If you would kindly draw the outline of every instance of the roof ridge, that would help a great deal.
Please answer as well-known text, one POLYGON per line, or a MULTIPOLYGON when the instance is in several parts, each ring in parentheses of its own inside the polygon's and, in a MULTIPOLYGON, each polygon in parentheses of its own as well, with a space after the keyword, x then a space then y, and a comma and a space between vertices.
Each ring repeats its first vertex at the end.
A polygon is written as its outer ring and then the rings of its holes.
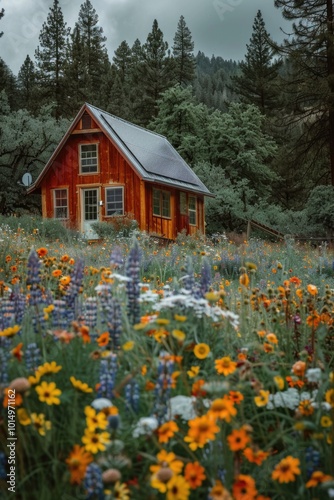
POLYGON ((117 116, 98 107, 90 104, 86 102, 86 106, 91 107, 95 109, 104 114, 106 114, 117 120, 125 123, 126 124, 152 134, 164 139, 168 142, 169 142, 167 138, 163 135, 149 129, 137 124, 135 124, 129 121, 117 116))

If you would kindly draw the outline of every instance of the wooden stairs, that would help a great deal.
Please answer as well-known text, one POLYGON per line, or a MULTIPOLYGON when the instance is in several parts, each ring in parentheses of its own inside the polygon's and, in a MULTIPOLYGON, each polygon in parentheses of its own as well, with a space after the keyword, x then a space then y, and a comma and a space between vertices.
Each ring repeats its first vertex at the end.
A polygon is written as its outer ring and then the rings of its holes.
POLYGON ((284 240, 284 234, 262 223, 260 223, 254 220, 248 220, 247 225, 247 240, 249 239, 251 232, 252 227, 259 229, 279 239, 284 240))

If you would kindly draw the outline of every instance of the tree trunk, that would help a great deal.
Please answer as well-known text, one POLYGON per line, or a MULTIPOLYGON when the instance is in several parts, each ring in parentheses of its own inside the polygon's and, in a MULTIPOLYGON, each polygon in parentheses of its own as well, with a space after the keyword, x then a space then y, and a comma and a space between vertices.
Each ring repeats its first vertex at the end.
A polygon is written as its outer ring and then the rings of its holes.
POLYGON ((331 184, 334 185, 334 44, 333 9, 333 4, 332 0, 327 0, 327 59, 328 75, 329 97, 329 110, 329 146, 330 162, 331 180, 331 184))

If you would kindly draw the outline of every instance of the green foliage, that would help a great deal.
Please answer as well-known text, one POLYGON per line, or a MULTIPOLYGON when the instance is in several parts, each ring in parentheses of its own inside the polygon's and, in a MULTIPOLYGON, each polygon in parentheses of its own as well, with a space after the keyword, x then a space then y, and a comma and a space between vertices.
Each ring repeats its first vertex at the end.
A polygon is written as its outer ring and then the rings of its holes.
MULTIPOLYGON (((31 172, 34 181, 57 145, 68 126, 67 120, 57 121, 51 117, 51 107, 42 110, 38 117, 34 117, 26 110, 13 111, 9 114, 2 116, 0 127, 0 214, 13 213, 19 213, 23 210, 31 209, 38 210, 39 206, 39 199, 33 196, 27 196, 25 187, 20 184, 24 172, 31 172)), ((8 113, 8 108, 5 103, 4 111, 8 113)))
POLYGON ((126 215, 124 216, 119 216, 111 218, 109 222, 96 222, 92 224, 93 230, 98 234, 99 238, 104 239, 110 239, 126 237, 131 237, 134 232, 138 230, 138 222, 130 215, 126 215))
POLYGON ((176 81, 179 85, 184 85, 186 86, 192 84, 195 74, 195 62, 193 54, 194 44, 190 31, 186 24, 183 16, 181 16, 178 23, 177 30, 174 37, 174 43, 172 48, 174 61, 174 69, 176 81))
POLYGON ((313 227, 314 231, 324 236, 325 231, 329 236, 333 236, 334 232, 334 186, 330 185, 326 186, 318 186, 312 190, 308 199, 305 211, 309 222, 313 227))
POLYGON ((20 232, 26 235, 34 235, 42 241, 53 241, 60 240, 67 243, 79 238, 79 234, 75 231, 71 230, 65 227, 62 222, 56 219, 43 218, 36 215, 26 215, 28 214, 20 216, 0 216, 0 226, 8 228, 12 231, 17 233, 20 232))

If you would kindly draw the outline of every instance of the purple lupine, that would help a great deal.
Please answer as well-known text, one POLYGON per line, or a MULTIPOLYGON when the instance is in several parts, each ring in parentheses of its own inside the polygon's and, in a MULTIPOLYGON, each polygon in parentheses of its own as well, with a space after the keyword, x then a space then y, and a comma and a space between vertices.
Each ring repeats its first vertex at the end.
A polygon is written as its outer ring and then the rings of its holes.
POLYGON ((186 262, 186 275, 183 277, 184 289, 193 294, 194 294, 196 285, 195 282, 194 272, 193 268, 193 264, 192 260, 190 256, 188 256, 186 262))
POLYGON ((15 286, 11 294, 11 300, 14 306, 14 308, 15 320, 16 324, 21 324, 22 322, 26 307, 27 301, 25 294, 21 293, 18 286, 15 286))
POLYGON ((53 301, 54 309, 52 315, 52 324, 53 328, 65 329, 69 327, 71 321, 69 320, 68 315, 67 305, 65 300, 61 299, 58 299, 53 301))
POLYGON ((29 296, 29 305, 33 306, 39 304, 43 301, 42 292, 40 284, 41 280, 40 273, 41 263, 39 259, 38 255, 35 250, 32 250, 28 258, 27 265, 27 280, 26 282, 29 287, 30 285, 29 296))
POLYGON ((99 297, 102 313, 102 324, 105 325, 105 329, 109 332, 110 338, 110 344, 108 347, 114 350, 120 350, 120 338, 122 331, 122 309, 120 304, 118 300, 113 298, 111 288, 109 285, 99 285, 99 297))
POLYGON ((200 282, 199 293, 200 297, 204 297, 205 295, 209 290, 212 281, 211 272, 211 267, 209 262, 207 258, 203 258, 203 261, 201 271, 201 278, 200 282))
POLYGON ((121 248, 118 246, 116 246, 113 250, 110 257, 110 264, 112 268, 118 269, 122 268, 124 264, 124 260, 121 248))
POLYGON ((41 354, 40 349, 35 342, 27 345, 27 347, 25 351, 25 363, 27 371, 32 372, 30 371, 35 371, 37 368, 41 363, 41 354))
POLYGON ((13 302, 8 298, 1 298, 0 301, 0 329, 2 330, 9 327, 10 326, 15 322, 15 307, 13 302))
POLYGON ((96 326, 97 322, 98 309, 97 305, 97 301, 96 297, 89 297, 85 300, 84 307, 83 315, 84 321, 85 323, 88 327, 93 328, 96 326))
POLYGON ((84 487, 86 494, 86 500, 102 500, 105 498, 104 491, 104 487, 102 479, 102 470, 97 464, 93 462, 88 465, 85 476, 84 481, 84 487))
POLYGON ((135 412, 136 413, 138 412, 139 408, 140 390, 138 382, 134 380, 131 380, 125 387, 125 394, 126 408, 135 412))
POLYGON ((129 320, 132 325, 140 322, 140 308, 139 304, 140 290, 140 252, 137 240, 135 241, 133 247, 130 249, 125 270, 126 276, 131 280, 126 283, 127 299, 127 313, 129 320))
POLYGON ((154 396, 155 400, 154 403, 153 412, 152 412, 159 422, 160 425, 164 418, 167 413, 167 405, 170 398, 170 395, 173 382, 172 375, 174 368, 174 362, 165 356, 159 356, 158 373, 158 378, 155 387, 154 392, 154 396))
POLYGON ((79 315, 78 306, 78 296, 82 285, 84 272, 84 263, 80 258, 75 262, 71 276, 71 280, 65 295, 65 300, 67 305, 68 313, 68 320, 72 321, 79 315))
POLYGON ((1 386, 5 386, 7 385, 9 380, 8 369, 8 364, 10 356, 11 356, 10 351, 10 339, 5 338, 1 338, 0 349, 0 388, 1 386))
POLYGON ((114 397, 113 392, 115 384, 116 377, 117 371, 117 357, 114 353, 108 358, 100 360, 100 376, 99 381, 100 383, 98 391, 98 397, 103 397, 111 400, 114 397))

